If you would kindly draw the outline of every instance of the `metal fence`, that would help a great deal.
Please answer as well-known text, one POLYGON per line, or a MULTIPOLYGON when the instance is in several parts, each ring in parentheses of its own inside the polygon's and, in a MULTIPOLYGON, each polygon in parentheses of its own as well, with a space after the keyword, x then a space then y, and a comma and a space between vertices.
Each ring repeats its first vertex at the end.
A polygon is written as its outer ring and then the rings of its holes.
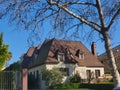
POLYGON ((0 90, 21 90, 21 72, 9 71, 1 71, 0 74, 0 90))

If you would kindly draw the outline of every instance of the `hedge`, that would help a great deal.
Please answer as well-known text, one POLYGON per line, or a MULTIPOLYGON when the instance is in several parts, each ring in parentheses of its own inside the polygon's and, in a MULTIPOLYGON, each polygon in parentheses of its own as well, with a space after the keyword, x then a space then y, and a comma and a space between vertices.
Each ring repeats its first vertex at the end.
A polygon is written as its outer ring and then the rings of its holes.
POLYGON ((78 83, 74 83, 64 84, 60 84, 56 85, 50 89, 76 89, 87 88, 93 90, 112 90, 114 87, 113 83, 107 82, 108 83, 104 82, 106 83, 97 83, 93 84, 81 83, 83 84, 78 83))
POLYGON ((79 89, 80 85, 80 83, 70 83, 68 84, 60 84, 56 85, 53 87, 50 88, 52 89, 79 89))
POLYGON ((112 90, 114 87, 113 83, 98 83, 94 84, 80 84, 80 88, 86 88, 98 90, 112 90))

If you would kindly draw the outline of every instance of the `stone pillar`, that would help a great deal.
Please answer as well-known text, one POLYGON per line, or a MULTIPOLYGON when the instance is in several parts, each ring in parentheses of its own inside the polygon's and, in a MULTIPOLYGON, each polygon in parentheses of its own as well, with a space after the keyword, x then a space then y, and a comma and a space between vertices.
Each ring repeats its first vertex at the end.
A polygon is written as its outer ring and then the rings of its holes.
POLYGON ((22 71, 22 90, 28 90, 28 69, 27 68, 23 68, 22 71))

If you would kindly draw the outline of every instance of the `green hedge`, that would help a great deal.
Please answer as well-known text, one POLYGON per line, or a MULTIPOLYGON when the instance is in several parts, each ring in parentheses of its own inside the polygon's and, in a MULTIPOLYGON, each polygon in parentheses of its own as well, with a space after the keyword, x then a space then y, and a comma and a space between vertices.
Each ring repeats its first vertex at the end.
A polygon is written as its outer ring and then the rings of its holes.
POLYGON ((94 84, 80 84, 80 88, 87 88, 97 90, 112 90, 114 87, 113 83, 98 83, 94 84))
POLYGON ((70 83, 68 84, 60 84, 56 85, 53 87, 50 88, 52 89, 79 89, 80 85, 80 83, 70 83))
POLYGON ((84 83, 85 84, 76 83, 62 84, 54 85, 56 86, 49 88, 52 89, 78 89, 85 88, 86 89, 87 88, 91 90, 112 90, 114 86, 113 83, 109 82, 105 82, 103 83, 90 84, 84 83))

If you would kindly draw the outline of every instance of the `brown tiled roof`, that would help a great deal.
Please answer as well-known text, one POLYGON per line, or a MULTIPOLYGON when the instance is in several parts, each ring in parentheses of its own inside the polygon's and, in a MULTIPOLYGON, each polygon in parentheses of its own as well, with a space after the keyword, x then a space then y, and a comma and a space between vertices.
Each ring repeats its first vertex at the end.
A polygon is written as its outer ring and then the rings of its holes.
POLYGON ((38 54, 39 50, 41 46, 42 45, 38 45, 35 49, 35 47, 30 47, 27 52, 26 54, 22 55, 23 60, 22 63, 22 67, 24 68, 29 67, 30 63, 32 63, 33 57, 34 54, 38 54))
POLYGON ((34 60, 34 64, 32 64, 32 66, 44 63, 58 63, 58 61, 56 57, 55 56, 56 51, 59 50, 59 53, 64 53, 65 55, 65 61, 63 62, 68 63, 78 63, 79 66, 85 66, 89 67, 93 66, 91 67, 96 66, 103 66, 97 58, 97 57, 92 54, 81 42, 75 41, 70 41, 60 40, 52 39, 48 39, 46 40, 45 40, 43 44, 42 44, 40 49, 39 52, 38 56, 36 60, 34 60), (80 51, 84 53, 85 56, 84 59, 79 59, 76 55, 76 53, 79 48, 80 50, 80 51), (66 52, 67 48, 69 51, 69 53, 66 52))
POLYGON ((34 47, 30 47, 27 52, 27 56, 31 57, 32 56, 35 49, 34 47))
POLYGON ((28 57, 31 57, 34 53, 38 53, 39 50, 41 46, 40 44, 36 47, 30 47, 27 52, 28 53, 26 53, 28 57))
MULTIPOLYGON (((104 53, 100 55, 99 54, 98 58, 104 65, 105 71, 107 71, 105 72, 110 71, 109 62, 108 57, 107 59, 107 55, 108 54, 104 53)), ((112 50, 115 57, 117 67, 118 67, 119 70, 120 68, 120 45, 117 46, 112 49, 112 50)))

